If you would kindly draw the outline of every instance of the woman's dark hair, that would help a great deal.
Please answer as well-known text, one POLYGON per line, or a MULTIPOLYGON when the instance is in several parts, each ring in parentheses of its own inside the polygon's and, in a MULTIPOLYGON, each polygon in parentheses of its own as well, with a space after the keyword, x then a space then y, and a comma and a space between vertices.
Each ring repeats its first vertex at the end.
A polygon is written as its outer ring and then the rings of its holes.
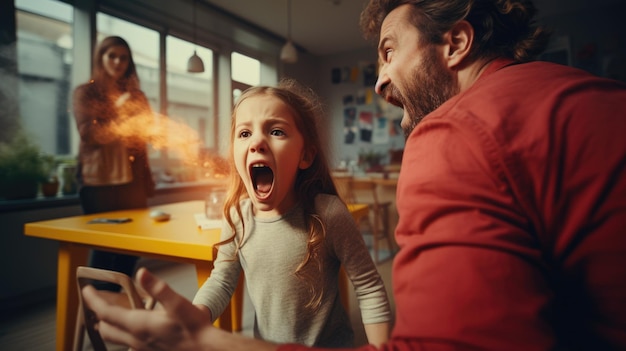
POLYGON ((460 21, 464 20, 470 23, 474 29, 475 37, 469 59, 500 57, 507 57, 519 62, 531 61, 544 51, 549 41, 550 31, 540 26, 535 26, 533 18, 537 11, 531 0, 370 0, 361 14, 360 23, 363 34, 368 39, 378 39, 382 23, 386 16, 399 6, 407 4, 412 6, 411 21, 423 36, 425 41, 434 44, 441 43, 444 34, 460 21))
POLYGON ((102 59, 105 52, 110 48, 114 46, 120 46, 124 47, 128 50, 129 58, 129 62, 128 67, 122 78, 118 83, 119 87, 124 91, 140 90, 139 79, 137 75, 136 68, 129 44, 122 38, 118 36, 110 36, 103 39, 97 46, 94 51, 93 60, 93 69, 92 80, 97 82, 106 79, 107 74, 104 68, 102 59))

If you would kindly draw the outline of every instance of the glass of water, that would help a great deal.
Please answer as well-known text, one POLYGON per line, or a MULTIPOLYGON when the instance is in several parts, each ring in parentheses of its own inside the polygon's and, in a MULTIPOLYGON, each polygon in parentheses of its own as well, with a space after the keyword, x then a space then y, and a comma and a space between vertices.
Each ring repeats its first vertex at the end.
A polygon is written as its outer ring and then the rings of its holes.
POLYGON ((223 210, 223 206, 225 199, 226 193, 225 189, 212 189, 207 196, 205 202, 205 214, 208 219, 221 219, 223 210))

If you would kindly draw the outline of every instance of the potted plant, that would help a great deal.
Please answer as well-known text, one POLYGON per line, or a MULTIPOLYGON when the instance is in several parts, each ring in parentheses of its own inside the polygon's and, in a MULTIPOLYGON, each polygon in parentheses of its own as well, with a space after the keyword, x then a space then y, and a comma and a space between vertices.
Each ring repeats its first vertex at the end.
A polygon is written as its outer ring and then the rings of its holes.
POLYGON ((37 196, 39 183, 45 181, 48 176, 45 159, 38 146, 32 143, 24 134, 20 132, 9 142, 0 142, 0 198, 11 200, 29 198, 34 198, 37 196))
POLYGON ((57 173, 57 162, 56 158, 52 155, 46 154, 42 154, 42 159, 44 168, 46 175, 46 179, 41 182, 41 192, 44 197, 56 197, 59 191, 60 185, 59 179, 57 173))
POLYGON ((77 158, 75 156, 68 155, 64 156, 58 156, 56 160, 57 162, 57 172, 60 179, 61 185, 61 191, 63 195, 69 195, 77 193, 78 189, 78 185, 76 177, 77 158))

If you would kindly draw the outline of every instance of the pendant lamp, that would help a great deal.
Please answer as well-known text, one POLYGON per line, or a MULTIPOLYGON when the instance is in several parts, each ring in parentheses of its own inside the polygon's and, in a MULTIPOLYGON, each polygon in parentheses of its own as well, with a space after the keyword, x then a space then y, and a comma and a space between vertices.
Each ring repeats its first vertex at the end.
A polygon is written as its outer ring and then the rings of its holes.
POLYGON ((194 51, 193 55, 189 59, 187 65, 187 71, 191 73, 199 73, 204 72, 204 65, 202 59, 197 55, 195 46, 196 44, 196 0, 193 0, 193 33, 194 51))
POLYGON ((293 44, 291 38, 291 0, 287 0, 287 21, 288 25, 287 36, 287 41, 281 50, 280 57, 281 61, 288 63, 293 63, 297 62, 298 58, 297 50, 293 44))

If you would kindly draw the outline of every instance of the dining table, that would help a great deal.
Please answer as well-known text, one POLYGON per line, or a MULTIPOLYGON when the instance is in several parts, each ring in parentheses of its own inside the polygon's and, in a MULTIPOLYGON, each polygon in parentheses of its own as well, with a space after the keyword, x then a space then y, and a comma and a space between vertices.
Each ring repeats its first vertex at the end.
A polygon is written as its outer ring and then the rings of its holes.
MULTIPOLYGON (((79 302, 76 274, 77 267, 86 265, 90 250, 100 250, 191 264, 195 265, 198 285, 202 285, 210 275, 215 257, 213 248, 220 240, 221 227, 215 227, 208 229, 198 225, 197 216, 204 213, 205 201, 193 200, 149 207, 141 209, 124 210, 68 217, 28 223, 23 227, 26 236, 58 241, 56 324, 56 347, 58 351, 71 350, 74 340, 79 302), (170 215, 168 220, 157 221, 149 215, 157 209, 170 215)), ((228 307, 215 323, 217 327, 231 331, 241 331, 243 298, 243 285, 241 279, 228 307)), ((348 208, 355 220, 368 214, 368 206, 363 204, 347 204, 348 208)), ((347 304, 346 282, 344 277, 339 279, 342 287, 341 300, 347 304)))
POLYGON ((397 177, 393 178, 372 177, 367 177, 368 181, 369 180, 378 186, 389 187, 396 187, 398 181, 397 177))

